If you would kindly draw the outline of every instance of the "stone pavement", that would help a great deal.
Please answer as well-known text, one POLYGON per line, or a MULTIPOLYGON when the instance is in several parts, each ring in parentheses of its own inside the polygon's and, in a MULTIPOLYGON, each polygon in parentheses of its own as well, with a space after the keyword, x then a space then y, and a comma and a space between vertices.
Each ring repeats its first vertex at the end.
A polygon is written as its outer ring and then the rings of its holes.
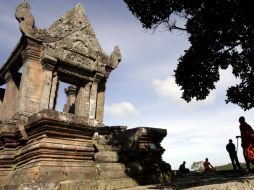
POLYGON ((169 190, 254 190, 254 174, 248 174, 247 175, 245 171, 216 171, 218 172, 204 173, 200 173, 192 172, 178 179, 174 182, 170 182, 163 184, 140 186, 133 188, 128 188, 123 190, 154 190, 158 189, 169 190))

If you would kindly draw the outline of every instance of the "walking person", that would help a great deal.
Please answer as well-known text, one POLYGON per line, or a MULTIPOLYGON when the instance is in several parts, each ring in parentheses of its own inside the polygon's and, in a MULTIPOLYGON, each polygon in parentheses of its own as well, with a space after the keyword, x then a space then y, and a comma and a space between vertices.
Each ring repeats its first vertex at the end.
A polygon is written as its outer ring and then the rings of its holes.
POLYGON ((236 149, 234 144, 232 140, 233 139, 229 139, 229 143, 226 145, 226 149, 228 152, 233 166, 234 170, 238 169, 236 168, 241 169, 240 163, 239 163, 236 149))

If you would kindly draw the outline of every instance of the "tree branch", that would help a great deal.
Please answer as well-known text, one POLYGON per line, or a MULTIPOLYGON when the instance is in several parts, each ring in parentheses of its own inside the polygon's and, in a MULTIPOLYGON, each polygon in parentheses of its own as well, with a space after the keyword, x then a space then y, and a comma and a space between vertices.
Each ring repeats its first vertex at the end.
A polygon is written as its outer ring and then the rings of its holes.
POLYGON ((187 31, 186 28, 181 28, 183 27, 176 26, 176 20, 172 20, 168 17, 166 21, 165 22, 166 25, 170 31, 175 29, 176 30, 187 31))

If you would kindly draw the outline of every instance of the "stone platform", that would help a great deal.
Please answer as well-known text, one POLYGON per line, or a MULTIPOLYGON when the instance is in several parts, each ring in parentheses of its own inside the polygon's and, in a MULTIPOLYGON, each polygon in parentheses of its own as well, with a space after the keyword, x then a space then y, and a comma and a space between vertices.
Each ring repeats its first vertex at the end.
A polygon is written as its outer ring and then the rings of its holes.
POLYGON ((192 172, 188 174, 187 174, 183 177, 178 179, 174 182, 170 182, 161 184, 154 185, 140 186, 132 188, 126 188, 121 190, 153 190, 157 189, 172 190, 253 190, 254 188, 254 174, 248 174, 247 175, 245 171, 216 171, 218 172, 208 173, 200 173, 192 172))
POLYGON ((0 190, 74 190, 78 189, 103 190, 118 189, 148 184, 154 184, 164 182, 170 180, 170 165, 164 162, 161 157, 164 151, 160 144, 162 140, 166 135, 166 130, 146 127, 133 128, 128 130, 126 126, 94 127, 91 119, 66 113, 62 113, 52 110, 43 110, 28 117, 26 121, 22 123, 13 121, 12 125, 3 123, 0 129, 0 138, 3 145, 0 154, 0 190))

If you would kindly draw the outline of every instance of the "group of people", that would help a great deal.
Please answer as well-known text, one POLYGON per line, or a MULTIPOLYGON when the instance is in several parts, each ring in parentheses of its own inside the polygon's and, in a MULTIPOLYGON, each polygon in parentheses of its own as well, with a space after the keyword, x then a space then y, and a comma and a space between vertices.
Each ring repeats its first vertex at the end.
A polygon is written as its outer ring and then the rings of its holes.
MULTIPOLYGON (((251 126, 246 122, 244 117, 242 115, 239 119, 240 126, 239 127, 241 136, 236 136, 236 138, 241 138, 241 144, 243 151, 243 155, 246 163, 246 167, 248 172, 250 171, 250 163, 254 163, 254 132, 251 126)), ((240 163, 239 163, 237 155, 237 150, 236 152, 235 146, 232 141, 232 139, 229 139, 229 143, 227 144, 226 148, 229 154, 234 169, 241 169, 240 163)))
MULTIPOLYGON (((215 171, 215 169, 211 164, 208 159, 207 157, 203 163, 204 170, 205 172, 208 171, 215 171)), ((190 171, 189 169, 185 167, 186 162, 184 160, 183 163, 179 166, 179 170, 182 174, 187 173, 191 172, 190 171)))
MULTIPOLYGON (((237 140, 239 139, 237 138, 241 138, 241 145, 243 149, 243 154, 245 159, 246 165, 248 172, 250 171, 250 163, 254 163, 254 132, 252 128, 249 124, 246 123, 245 119, 242 115, 239 119, 240 127, 239 125, 241 136, 236 136, 237 140)), ((237 151, 232 139, 229 139, 229 143, 226 145, 226 149, 228 152, 234 169, 241 169, 241 165, 240 164, 237 155, 237 151)), ((207 157, 203 163, 205 173, 207 171, 215 171, 215 169, 208 160, 208 158, 207 157)), ((179 170, 182 173, 189 173, 190 171, 189 169, 185 167, 186 162, 185 161, 180 165, 179 170)))

